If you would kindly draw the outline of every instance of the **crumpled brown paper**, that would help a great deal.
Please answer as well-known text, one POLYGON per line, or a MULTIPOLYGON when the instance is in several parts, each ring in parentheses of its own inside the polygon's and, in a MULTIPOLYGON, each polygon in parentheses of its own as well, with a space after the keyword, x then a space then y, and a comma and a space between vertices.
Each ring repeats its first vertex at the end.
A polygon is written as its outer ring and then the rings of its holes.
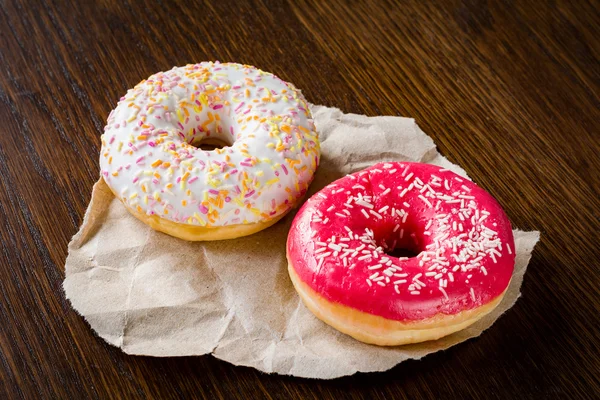
MULTIPOLYGON (((508 292, 496 310, 465 330, 436 341, 398 347, 380 347, 364 344, 336 331, 313 316, 304 306, 294 290, 287 272, 285 244, 293 213, 269 229, 244 238, 224 241, 191 243, 154 231, 130 215, 101 179, 94 187, 91 200, 82 226, 69 245, 64 289, 74 308, 81 313, 100 337, 129 354, 160 356, 213 355, 234 364, 254 367, 260 371, 304 377, 328 379, 361 372, 386 370, 407 359, 417 359, 479 335, 516 302, 524 274, 539 233, 516 231, 516 266, 508 292)), ((370 117, 343 113, 337 109, 314 105, 312 109, 322 142, 321 164, 309 194, 316 192, 333 180, 381 161, 420 161, 444 166, 466 177, 464 170, 452 164, 438 153, 432 140, 420 130, 413 119, 396 117, 370 117)))

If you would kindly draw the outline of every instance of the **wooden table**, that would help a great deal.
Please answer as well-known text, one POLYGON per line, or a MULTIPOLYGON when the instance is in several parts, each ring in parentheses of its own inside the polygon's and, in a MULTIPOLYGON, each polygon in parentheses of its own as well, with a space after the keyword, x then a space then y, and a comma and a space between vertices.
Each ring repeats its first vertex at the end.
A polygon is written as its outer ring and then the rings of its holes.
POLYGON ((600 291, 600 222, 600 101, 600 10, 592 1, 410 1, 394 4, 374 0, 361 2, 242 1, 73 1, 6 1, 0 2, 0 325, 0 398, 332 398, 583 398, 600 396, 600 291), (266 375, 249 368, 233 366, 209 356, 164 359, 128 356, 95 336, 85 321, 72 310, 61 288, 68 242, 80 224, 98 174, 99 138, 107 115, 127 89, 156 71, 203 60, 236 61, 256 65, 298 85, 312 103, 336 106, 347 112, 411 116, 436 142, 442 154, 461 166, 502 203, 516 228, 542 231, 542 239, 533 255, 518 303, 483 336, 419 361, 406 362, 387 372, 323 381, 266 375))

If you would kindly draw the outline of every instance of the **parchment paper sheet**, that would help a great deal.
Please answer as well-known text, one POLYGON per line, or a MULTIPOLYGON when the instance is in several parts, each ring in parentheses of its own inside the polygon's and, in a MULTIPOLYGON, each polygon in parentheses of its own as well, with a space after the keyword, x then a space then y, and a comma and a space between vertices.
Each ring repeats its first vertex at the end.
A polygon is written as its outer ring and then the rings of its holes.
MULTIPOLYGON (((304 377, 328 379, 361 372, 386 370, 407 359, 417 359, 479 335, 516 302, 523 277, 534 246, 539 239, 539 233, 516 231, 516 267, 507 295, 495 311, 465 330, 437 341, 391 348, 378 347, 361 343, 331 328, 317 319, 304 307, 292 286, 286 270, 285 241, 294 212, 269 229, 241 239, 211 242, 189 243, 152 230, 129 214, 101 179, 95 186, 82 226, 69 245, 64 289, 74 308, 84 317, 99 336, 129 354, 157 356, 179 356, 211 354, 236 365, 251 366, 261 371, 304 377)), ((370 117, 343 113, 337 109, 313 105, 313 112, 322 142, 322 161, 309 195, 338 178, 381 161, 420 161, 444 166, 466 177, 465 171, 439 155, 431 138, 420 130, 413 119, 396 117, 370 117)))

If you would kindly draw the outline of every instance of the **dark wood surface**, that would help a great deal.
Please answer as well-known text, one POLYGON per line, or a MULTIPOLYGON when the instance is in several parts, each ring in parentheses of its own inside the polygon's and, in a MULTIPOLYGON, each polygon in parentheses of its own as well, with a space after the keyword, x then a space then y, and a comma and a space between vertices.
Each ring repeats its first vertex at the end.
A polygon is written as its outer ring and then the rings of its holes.
POLYGON ((347 398, 600 398, 600 245, 600 101, 600 14, 598 1, 483 1, 471 0, 386 2, 216 1, 13 1, 1 0, 0 13, 0 398, 347 398), (68 242, 79 227, 98 173, 99 137, 108 114, 127 89, 154 72, 189 63, 216 59, 254 64, 298 85, 312 103, 336 106, 347 112, 411 116, 436 142, 442 154, 460 165, 503 204, 515 227, 543 232, 533 256, 518 303, 482 336, 420 361, 406 362, 387 372, 323 381, 264 375, 250 368, 236 367, 208 356, 164 359, 128 356, 95 336, 83 319, 72 310, 61 288, 68 242))

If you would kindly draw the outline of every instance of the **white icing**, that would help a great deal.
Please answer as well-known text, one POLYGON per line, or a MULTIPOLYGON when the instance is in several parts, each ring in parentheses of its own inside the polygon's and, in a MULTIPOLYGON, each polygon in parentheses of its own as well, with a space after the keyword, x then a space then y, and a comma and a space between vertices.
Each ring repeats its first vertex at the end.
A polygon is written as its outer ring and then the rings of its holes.
POLYGON ((317 135, 306 101, 296 88, 273 75, 255 68, 238 64, 200 63, 155 74, 128 91, 109 116, 102 139, 100 163, 102 175, 115 194, 130 207, 146 214, 154 214, 178 223, 214 226, 253 223, 271 219, 287 211, 306 190, 317 167, 320 153, 317 135), (193 146, 207 138, 216 138, 227 143, 229 147, 208 151, 193 146))

